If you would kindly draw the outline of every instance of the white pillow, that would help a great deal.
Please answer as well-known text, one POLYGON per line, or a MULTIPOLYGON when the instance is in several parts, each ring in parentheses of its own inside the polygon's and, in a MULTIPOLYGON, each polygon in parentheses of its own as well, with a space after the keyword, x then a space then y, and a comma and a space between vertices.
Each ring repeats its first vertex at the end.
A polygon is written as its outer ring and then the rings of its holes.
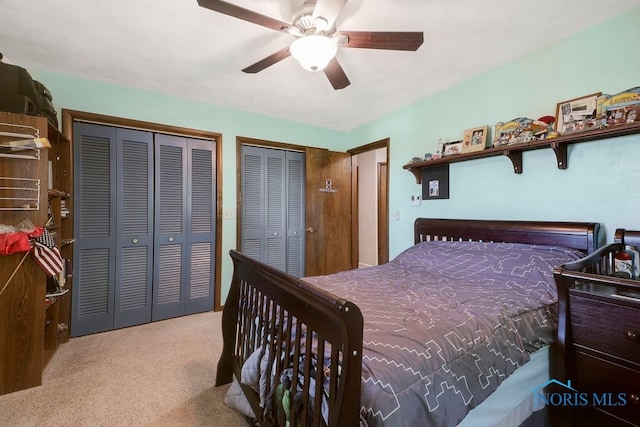
MULTIPOLYGON (((234 376, 232 383, 223 400, 225 405, 251 418, 256 418, 249 402, 246 398, 240 384, 234 376)), ((241 372, 241 377, 242 383, 250 386, 257 393, 259 393, 260 365, 261 355, 262 349, 260 348, 253 352, 243 365, 241 372)))
POLYGON ((232 383, 225 396, 223 401, 225 405, 239 412, 244 415, 253 419, 256 417, 251 406, 246 398, 239 383, 234 376, 232 383))

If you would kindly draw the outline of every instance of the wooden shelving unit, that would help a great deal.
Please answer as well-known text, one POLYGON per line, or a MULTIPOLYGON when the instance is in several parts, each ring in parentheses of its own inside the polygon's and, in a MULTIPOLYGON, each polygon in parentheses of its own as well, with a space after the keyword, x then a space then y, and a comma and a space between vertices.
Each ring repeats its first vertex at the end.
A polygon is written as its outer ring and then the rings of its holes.
MULTIPOLYGON (((68 329, 70 316, 72 282, 70 277, 66 277, 64 287, 66 294, 47 299, 49 278, 35 262, 30 252, 19 252, 0 257, 0 288, 4 288, 0 296, 0 395, 40 385, 44 368, 59 346, 69 339, 68 329)), ((0 112, 0 123, 10 129, 12 125, 18 125, 16 133, 29 128, 40 138, 46 138, 52 148, 38 150, 37 156, 0 156, 0 169, 5 177, 29 180, 37 183, 37 202, 28 202, 29 207, 17 205, 0 211, 0 224, 15 226, 27 218, 35 226, 44 227, 51 216, 53 222, 47 228, 56 234, 56 242, 64 259, 71 260, 73 253, 71 244, 64 244, 73 241, 73 201, 72 197, 73 171, 71 142, 43 117, 0 112), (52 190, 48 190, 50 181, 52 190)), ((6 143, 21 137, 8 136, 13 130, 0 134, 0 143, 6 143)), ((18 200, 23 196, 10 188, 9 193, 15 193, 18 200)))
POLYGON ((556 156, 558 169, 564 169, 568 168, 567 145, 640 133, 640 121, 628 124, 617 125, 607 128, 581 132, 555 138, 490 148, 478 152, 457 154, 444 157, 439 159, 408 163, 402 167, 408 170, 416 177, 417 184, 421 184, 422 176, 422 169, 438 165, 447 164, 489 157, 506 156, 512 162, 514 173, 521 174, 523 171, 522 152, 546 148, 552 149, 556 156))
MULTIPOLYGON (((70 141, 48 123, 48 131, 51 147, 48 160, 50 187, 48 191, 48 214, 52 224, 48 226, 49 232, 56 232, 56 244, 64 260, 68 260, 65 264, 70 263, 73 257, 72 242, 74 241, 73 226, 72 192, 73 178, 72 153, 70 141)), ((70 269, 66 268, 59 278, 62 291, 67 292, 63 295, 47 296, 45 320, 44 365, 46 365, 59 346, 69 340, 69 330, 71 311, 71 301, 72 277, 70 269)))

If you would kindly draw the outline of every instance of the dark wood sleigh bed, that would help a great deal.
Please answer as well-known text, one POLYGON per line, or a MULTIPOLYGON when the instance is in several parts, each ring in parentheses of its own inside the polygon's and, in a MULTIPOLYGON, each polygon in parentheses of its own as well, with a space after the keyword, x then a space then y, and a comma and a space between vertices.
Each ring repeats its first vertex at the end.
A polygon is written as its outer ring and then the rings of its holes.
MULTIPOLYGON (((360 424, 363 336, 363 317, 359 307, 354 303, 251 259, 236 251, 230 251, 234 266, 233 278, 224 309, 222 320, 224 345, 217 372, 216 385, 224 385, 237 378, 258 422, 262 425, 284 424, 284 419, 278 416, 283 410, 275 396, 283 390, 281 381, 287 364, 273 362, 284 357, 300 362, 291 364, 289 375, 310 386, 298 386, 297 401, 298 410, 288 412, 290 425, 337 426, 355 426, 360 424), (242 383, 243 367, 249 358, 260 351, 264 362, 271 370, 271 374, 264 380, 260 390, 242 383)), ((415 220, 414 233, 415 243, 430 241, 470 241, 520 243, 567 247, 589 254, 597 248, 599 227, 598 223, 424 219, 415 220)), ((295 392, 296 380, 291 384, 295 392)))

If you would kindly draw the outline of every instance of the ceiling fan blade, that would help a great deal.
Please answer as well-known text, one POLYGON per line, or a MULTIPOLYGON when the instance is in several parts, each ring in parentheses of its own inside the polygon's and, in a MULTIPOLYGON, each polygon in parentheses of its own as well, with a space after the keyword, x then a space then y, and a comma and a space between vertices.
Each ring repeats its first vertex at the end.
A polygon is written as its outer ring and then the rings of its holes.
POLYGON ((327 30, 333 27, 337 18, 340 14, 345 5, 347 0, 317 0, 312 17, 315 22, 315 18, 321 17, 325 19, 328 23, 327 30))
POLYGON ((257 73, 278 62, 290 56, 290 52, 289 47, 286 47, 249 66, 242 70, 243 72, 248 73, 257 73))
POLYGON ((351 84, 343 69, 335 57, 334 57, 324 69, 323 71, 329 80, 335 90, 343 89, 351 84))
POLYGON ((415 51, 423 44, 424 37, 422 32, 378 32, 356 31, 341 31, 336 35, 346 35, 349 41, 342 47, 393 50, 415 51))
POLYGON ((218 0, 197 0, 200 6, 217 12, 243 20, 272 29, 278 31, 283 31, 283 29, 289 28, 290 24, 258 13, 224 1, 218 0))

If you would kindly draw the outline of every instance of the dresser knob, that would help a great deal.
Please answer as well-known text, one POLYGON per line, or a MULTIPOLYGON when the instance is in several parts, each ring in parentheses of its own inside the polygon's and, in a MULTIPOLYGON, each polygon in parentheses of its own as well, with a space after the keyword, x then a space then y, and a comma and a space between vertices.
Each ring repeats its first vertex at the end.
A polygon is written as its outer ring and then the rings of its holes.
POLYGON ((640 339, 640 335, 638 332, 632 331, 627 331, 626 336, 627 339, 631 341, 639 341, 640 339))
POLYGON ((640 402, 640 395, 636 394, 631 394, 629 397, 631 403, 635 404, 639 404, 640 402))

